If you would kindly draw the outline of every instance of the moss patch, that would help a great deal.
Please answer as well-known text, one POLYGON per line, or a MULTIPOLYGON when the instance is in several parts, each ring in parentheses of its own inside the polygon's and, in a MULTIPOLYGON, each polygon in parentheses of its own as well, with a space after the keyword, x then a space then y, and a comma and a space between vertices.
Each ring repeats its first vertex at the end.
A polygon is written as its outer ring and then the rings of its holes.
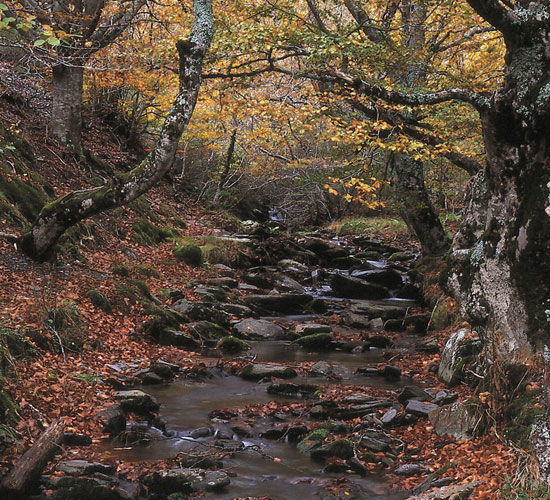
POLYGON ((505 408, 504 415, 508 422, 505 428, 505 433, 507 438, 515 443, 519 448, 527 449, 531 446, 529 438, 533 424, 545 415, 545 410, 544 406, 540 404, 541 389, 527 391, 513 401, 505 408))
POLYGON ((89 298, 93 305, 97 307, 105 312, 110 313, 112 312, 112 305, 108 298, 100 291, 95 289, 90 289, 87 293, 87 297, 89 298))
POLYGON ((185 244, 187 245, 176 246, 173 251, 174 255, 177 259, 185 264, 190 265, 196 267, 200 267, 203 262, 203 256, 201 248, 199 246, 191 244, 185 244))
POLYGON ((158 226, 149 221, 147 218, 139 218, 133 225, 133 237, 136 242, 142 245, 155 245, 163 241, 165 241, 171 238, 177 238, 179 234, 176 229, 165 226, 158 226))

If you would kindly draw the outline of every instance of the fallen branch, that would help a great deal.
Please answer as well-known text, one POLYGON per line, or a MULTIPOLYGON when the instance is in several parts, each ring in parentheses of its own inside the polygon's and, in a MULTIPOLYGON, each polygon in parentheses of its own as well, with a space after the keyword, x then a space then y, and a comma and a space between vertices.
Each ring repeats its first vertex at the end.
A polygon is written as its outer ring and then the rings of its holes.
POLYGON ((0 491, 2 498, 7 498, 19 499, 34 488, 40 478, 42 471, 46 465, 53 457, 58 450, 63 440, 64 436, 65 422, 61 419, 48 427, 30 449, 27 450, 15 465, 4 478, 0 485, 0 491))
POLYGON ((15 243, 19 241, 20 237, 14 234, 10 233, 0 232, 0 237, 7 240, 7 241, 15 243))
POLYGON ((412 493, 415 495, 419 493, 425 492, 431 488, 435 480, 445 473, 449 469, 457 465, 455 462, 449 462, 448 464, 438 469, 429 475, 428 475, 426 479, 414 488, 413 487, 412 493))

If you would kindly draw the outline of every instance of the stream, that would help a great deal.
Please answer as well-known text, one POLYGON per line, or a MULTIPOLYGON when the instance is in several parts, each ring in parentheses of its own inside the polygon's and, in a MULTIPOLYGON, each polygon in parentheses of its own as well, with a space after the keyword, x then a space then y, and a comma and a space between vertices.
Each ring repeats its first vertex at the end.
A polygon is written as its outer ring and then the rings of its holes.
MULTIPOLYGON (((178 379, 169 384, 141 386, 142 390, 156 399, 160 405, 159 415, 165 423, 165 429, 147 428, 148 439, 142 445, 130 445, 114 441, 101 444, 103 453, 113 458, 133 462, 147 461, 185 456, 210 456, 221 451, 223 455, 223 468, 230 476, 231 484, 220 491, 206 492, 204 499, 227 499, 251 497, 266 497, 283 500, 302 498, 336 498, 325 495, 327 481, 345 476, 355 491, 355 496, 341 498, 400 499, 407 495, 390 491, 391 486, 382 473, 357 474, 325 471, 323 462, 313 460, 285 436, 278 439, 267 439, 262 433, 282 423, 288 426, 303 424, 316 428, 320 425, 309 414, 290 411, 285 414, 250 417, 237 411, 251 405, 269 404, 273 401, 287 403, 291 409, 294 402, 312 404, 312 399, 270 394, 266 390, 271 380, 247 380, 219 369, 221 360, 248 363, 274 363, 295 367, 299 374, 291 383, 316 385, 325 390, 334 386, 352 388, 364 397, 372 389, 386 391, 395 398, 403 387, 418 384, 405 376, 392 379, 357 372, 358 368, 389 363, 394 357, 411 351, 418 336, 406 332, 394 338, 394 345, 379 348, 360 345, 357 340, 385 333, 379 324, 375 331, 346 325, 336 321, 330 333, 340 339, 333 348, 324 350, 301 348, 289 340, 269 339, 246 339, 251 350, 235 355, 222 354, 214 346, 201 349, 201 360, 211 377, 200 380, 178 379), (298 368, 322 361, 331 369, 329 375, 306 373, 298 368), (359 346, 350 350, 345 344, 348 338, 359 346)), ((408 297, 399 297, 399 289, 388 289, 388 298, 367 301, 363 293, 337 291, 332 276, 336 274, 361 280, 380 271, 398 269, 405 286, 408 279, 404 266, 393 266, 382 259, 376 261, 355 259, 366 269, 353 270, 322 267, 321 279, 308 269, 306 274, 301 266, 297 270, 288 265, 276 270, 279 281, 282 275, 303 282, 303 293, 325 304, 325 312, 256 312, 254 317, 279 325, 288 332, 298 324, 315 324, 327 318, 338 318, 354 304, 358 307, 366 303, 373 307, 403 309, 403 317, 416 303, 408 297)), ((346 256, 353 258, 352 252, 346 249, 346 256)))

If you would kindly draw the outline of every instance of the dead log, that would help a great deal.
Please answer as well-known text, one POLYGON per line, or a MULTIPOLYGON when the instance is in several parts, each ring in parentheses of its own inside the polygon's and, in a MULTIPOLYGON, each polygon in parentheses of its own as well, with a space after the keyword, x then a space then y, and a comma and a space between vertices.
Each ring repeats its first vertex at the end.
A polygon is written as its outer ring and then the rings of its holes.
POLYGON ((48 427, 42 434, 32 447, 28 449, 3 479, 0 485, 0 489, 1 497, 14 498, 20 499, 35 487, 45 466, 53 457, 63 441, 64 437, 65 422, 61 419, 48 427))

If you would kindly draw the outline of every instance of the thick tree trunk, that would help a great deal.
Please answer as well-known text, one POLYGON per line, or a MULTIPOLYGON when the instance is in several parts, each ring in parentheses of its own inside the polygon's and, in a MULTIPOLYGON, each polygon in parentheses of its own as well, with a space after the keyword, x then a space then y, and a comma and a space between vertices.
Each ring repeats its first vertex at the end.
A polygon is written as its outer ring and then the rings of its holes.
POLYGON ((482 114, 483 131, 487 156, 487 166, 484 177, 479 177, 473 187, 470 203, 461 229, 454 239, 452 256, 454 260, 449 281, 450 289, 458 299, 462 314, 473 323, 489 326, 489 337, 504 358, 513 361, 526 361, 535 343, 549 340, 550 326, 550 87, 548 80, 550 69, 547 46, 550 28, 546 25, 538 31, 527 24, 526 32, 507 34, 507 69, 503 87, 495 93, 491 108, 482 114))
POLYGON ((180 85, 179 92, 170 110, 161 130, 155 147, 152 152, 138 167, 103 186, 70 193, 44 206, 37 219, 28 231, 21 236, 20 243, 21 250, 34 259, 43 260, 49 257, 56 242, 67 229, 86 218, 112 208, 127 204, 146 192, 160 181, 173 163, 180 138, 192 115, 200 87, 204 55, 209 47, 213 33, 213 25, 211 0, 195 0, 193 27, 189 41, 178 41, 177 47, 180 60, 179 75, 180 85))
POLYGON ((82 124, 83 72, 84 74, 84 67, 76 65, 72 66, 61 64, 53 67, 52 74, 52 85, 53 89, 52 104, 51 127, 52 132, 58 139, 74 148, 76 152, 80 153, 80 147, 82 124))
POLYGON ((426 191, 424 180, 423 166, 422 162, 416 161, 406 155, 392 155, 389 160, 389 172, 394 181, 393 187, 394 199, 399 208, 400 214, 409 228, 418 238, 421 244, 423 255, 435 256, 442 255, 450 249, 450 241, 435 211, 426 191))

